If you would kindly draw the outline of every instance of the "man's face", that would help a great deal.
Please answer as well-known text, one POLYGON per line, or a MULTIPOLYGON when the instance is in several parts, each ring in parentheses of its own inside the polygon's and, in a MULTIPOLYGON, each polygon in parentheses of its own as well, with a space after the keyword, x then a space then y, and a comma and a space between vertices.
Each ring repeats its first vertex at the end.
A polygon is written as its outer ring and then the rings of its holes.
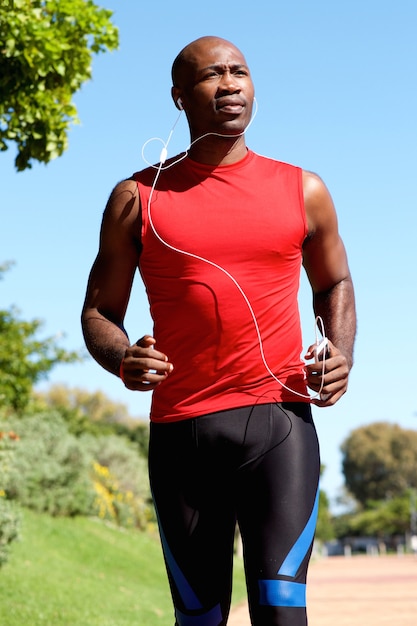
POLYGON ((180 95, 190 126, 192 136, 196 137, 209 132, 237 135, 243 132, 250 121, 254 96, 254 87, 245 59, 240 51, 230 43, 220 39, 207 38, 196 42, 187 49, 186 62, 180 74, 180 87, 173 91, 174 98, 180 95))

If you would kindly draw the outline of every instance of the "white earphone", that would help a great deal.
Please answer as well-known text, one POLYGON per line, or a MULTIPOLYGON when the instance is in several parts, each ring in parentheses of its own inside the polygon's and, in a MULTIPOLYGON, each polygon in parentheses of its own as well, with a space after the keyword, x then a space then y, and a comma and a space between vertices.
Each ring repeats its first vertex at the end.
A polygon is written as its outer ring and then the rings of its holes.
MULTIPOLYGON (((312 396, 298 392, 289 387, 275 375, 268 365, 264 352, 263 342, 257 319, 251 304, 247 296, 242 288, 235 278, 225 269, 221 266, 210 260, 174 246, 164 240, 158 232, 153 221, 151 211, 152 198, 160 175, 163 170, 174 166, 187 157, 190 149, 193 144, 211 135, 222 137, 227 137, 228 135, 219 133, 209 132, 198 137, 193 140, 183 154, 164 168, 164 164, 167 157, 167 149, 176 125, 181 117, 181 113, 179 113, 166 141, 159 138, 151 138, 142 146, 142 159, 150 166, 157 170, 152 185, 149 195, 147 205, 147 211, 149 224, 155 236, 163 245, 177 253, 200 260, 217 269, 229 278, 235 285, 245 301, 253 321, 260 351, 261 360, 268 374, 282 387, 297 396, 308 399, 320 397, 319 398, 326 400, 320 396, 324 383, 324 379, 322 375, 321 387, 318 392, 312 396), (164 145, 161 152, 159 165, 153 165, 147 161, 144 155, 144 150, 147 144, 156 139, 164 145)), ((256 116, 258 109, 257 99, 254 97, 255 110, 251 119, 245 130, 240 135, 236 135, 235 138, 243 135, 252 123, 256 116)), ((325 336, 323 320, 320 318, 315 318, 316 329, 320 319, 322 335, 325 336)), ((180 111, 184 110, 181 98, 178 98, 174 103, 180 111)), ((325 351, 324 358, 320 363, 322 367, 322 374, 324 374, 325 368, 325 351)))

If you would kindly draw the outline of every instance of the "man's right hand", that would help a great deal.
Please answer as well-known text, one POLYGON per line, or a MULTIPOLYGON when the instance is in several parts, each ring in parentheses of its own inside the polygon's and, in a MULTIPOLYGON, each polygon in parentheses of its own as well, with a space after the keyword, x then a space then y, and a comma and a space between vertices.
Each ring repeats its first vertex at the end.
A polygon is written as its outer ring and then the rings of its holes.
POLYGON ((146 391, 151 391, 162 382, 166 379, 173 370, 173 365, 168 361, 168 357, 163 353, 158 351, 153 347, 156 342, 154 338, 146 334, 133 345, 126 349, 125 355, 121 364, 120 375, 126 387, 131 390, 146 391))

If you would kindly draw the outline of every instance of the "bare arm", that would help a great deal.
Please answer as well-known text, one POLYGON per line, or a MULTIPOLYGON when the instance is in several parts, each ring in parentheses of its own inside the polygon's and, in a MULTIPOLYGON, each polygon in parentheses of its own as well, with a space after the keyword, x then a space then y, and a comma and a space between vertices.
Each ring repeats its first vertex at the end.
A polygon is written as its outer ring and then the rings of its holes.
MULTIPOLYGON (((323 406, 334 404, 347 390, 349 372, 353 364, 353 350, 356 331, 356 317, 354 292, 344 245, 339 235, 337 218, 332 199, 326 187, 319 177, 309 172, 303 172, 303 179, 305 204, 309 233, 303 247, 303 263, 313 291, 313 306, 316 315, 320 315, 324 322, 326 334, 330 341, 330 354, 326 363, 323 392, 331 395, 327 401, 316 400, 316 404, 323 406)), ((306 369, 308 385, 316 391, 320 388, 321 374, 314 365, 308 365, 306 369)), ((312 352, 310 348, 305 358, 312 358, 312 352)))
POLYGON ((123 324, 140 253, 140 204, 136 183, 131 180, 120 182, 114 189, 106 206, 101 227, 99 251, 90 273, 81 319, 84 336, 88 350, 101 366, 114 374, 119 376, 122 360, 124 382, 129 389, 150 390, 162 381, 172 368, 168 362, 167 356, 153 349, 156 340, 147 335, 131 346, 123 324))

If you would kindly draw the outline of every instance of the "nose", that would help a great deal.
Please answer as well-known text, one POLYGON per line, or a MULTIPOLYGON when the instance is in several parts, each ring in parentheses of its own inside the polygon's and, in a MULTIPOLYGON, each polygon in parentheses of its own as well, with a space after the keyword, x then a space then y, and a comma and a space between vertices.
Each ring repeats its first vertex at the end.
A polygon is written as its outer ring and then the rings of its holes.
POLYGON ((218 88, 220 93, 240 93, 240 89, 234 76, 232 72, 226 70, 222 75, 218 88))

